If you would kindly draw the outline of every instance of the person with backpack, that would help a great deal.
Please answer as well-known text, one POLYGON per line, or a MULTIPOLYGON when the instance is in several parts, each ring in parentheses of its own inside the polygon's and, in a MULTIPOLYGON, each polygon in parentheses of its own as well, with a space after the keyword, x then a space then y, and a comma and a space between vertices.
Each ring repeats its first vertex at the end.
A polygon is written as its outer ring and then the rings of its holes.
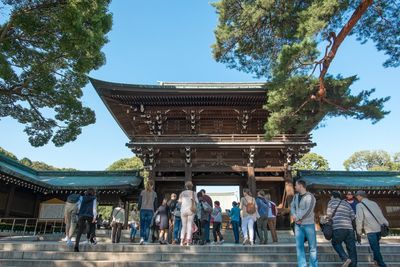
POLYGON ((243 243, 243 245, 250 244, 250 245, 254 245, 254 223, 257 219, 257 205, 256 201, 252 196, 250 191, 247 187, 243 191, 243 195, 244 195, 241 199, 240 204, 242 223, 242 230, 244 238, 243 243))
POLYGON ((257 205, 258 209, 258 213, 260 217, 257 220, 257 225, 259 233, 260 244, 267 244, 268 238, 268 219, 269 207, 268 203, 265 198, 265 194, 263 190, 259 190, 256 200, 257 205))
POLYGON ((276 221, 278 212, 276 204, 272 201, 271 200, 271 196, 270 194, 266 194, 265 197, 266 201, 267 201, 269 206, 268 215, 268 223, 267 223, 274 243, 278 242, 278 240, 276 228, 276 221))
MULTIPOLYGON (((75 252, 79 252, 79 245, 80 239, 87 225, 94 224, 96 222, 97 210, 97 202, 94 189, 91 188, 86 191, 84 196, 80 196, 78 203, 78 230, 74 250, 75 252)), ((90 237, 91 235, 91 240, 94 236, 94 233, 91 232, 92 226, 89 232, 90 237)))
POLYGON ((341 199, 341 194, 335 190, 331 194, 331 199, 328 203, 327 210, 327 217, 332 220, 332 227, 333 231, 332 238, 331 242, 334 249, 337 253, 343 262, 342 267, 346 267, 349 266, 353 267, 357 266, 357 253, 356 249, 355 238, 352 221, 356 218, 352 208, 346 201, 341 199), (347 254, 342 246, 343 241, 346 244, 347 254))
POLYGON ((111 224, 112 230, 111 237, 112 243, 119 243, 120 241, 122 228, 125 222, 125 210, 121 207, 123 207, 123 203, 120 202, 114 209, 112 213, 112 217, 111 224))
POLYGON ((193 227, 194 221, 194 217, 196 213, 198 200, 197 196, 193 190, 193 185, 191 181, 187 181, 185 184, 185 189, 179 196, 178 202, 181 203, 181 218, 182 222, 181 237, 181 246, 187 245, 188 247, 192 242, 193 227))
POLYGON ((225 242, 221 233, 222 215, 222 210, 220 206, 220 202, 218 201, 214 201, 214 207, 212 211, 211 215, 213 219, 213 234, 214 240, 213 244, 222 244, 225 242), (217 237, 218 235, 219 241, 218 243, 217 237))
POLYGON ((307 191, 306 186, 306 182, 300 179, 295 182, 295 187, 296 193, 292 201, 291 206, 291 219, 294 223, 294 228, 296 243, 297 261, 299 267, 307 267, 306 255, 305 251, 304 240, 307 239, 309 247, 310 261, 310 267, 317 267, 318 265, 316 232, 315 227, 314 210, 316 202, 315 197, 311 193, 307 191))
POLYGON ((235 242, 235 244, 239 244, 239 235, 240 217, 240 208, 238 207, 238 203, 235 201, 233 201, 232 204, 232 208, 229 212, 228 214, 230 218, 232 226, 235 242))
MULTIPOLYGON (((205 232, 204 234, 206 238, 206 242, 209 243, 210 243, 210 237, 209 239, 210 233, 211 215, 210 213, 210 216, 208 220, 204 222, 207 224, 204 226, 205 232)), ((202 189, 199 191, 202 195, 203 200, 207 202, 211 208, 213 207, 213 203, 212 198, 208 195, 206 194, 206 190, 204 189, 202 189)))
POLYGON ((373 252, 373 257, 375 262, 377 266, 382 267, 386 267, 386 265, 381 254, 380 250, 380 246, 379 242, 382 236, 382 233, 387 234, 388 227, 389 223, 382 213, 382 211, 376 202, 369 200, 365 191, 358 191, 355 195, 359 203, 356 208, 356 224, 357 234, 361 236, 363 229, 367 236, 371 249, 373 252))
POLYGON ((197 193, 198 202, 197 217, 200 222, 201 234, 201 236, 200 245, 204 245, 207 243, 206 228, 210 223, 210 217, 213 210, 213 209, 203 197, 202 191, 197 193))
POLYGON ((80 198, 80 194, 72 194, 67 197, 67 199, 65 204, 64 213, 64 221, 66 226, 65 230, 66 232, 66 236, 65 240, 67 244, 68 247, 72 247, 73 244, 71 240, 73 234, 77 225, 78 220, 77 216, 78 208, 78 203, 80 198))

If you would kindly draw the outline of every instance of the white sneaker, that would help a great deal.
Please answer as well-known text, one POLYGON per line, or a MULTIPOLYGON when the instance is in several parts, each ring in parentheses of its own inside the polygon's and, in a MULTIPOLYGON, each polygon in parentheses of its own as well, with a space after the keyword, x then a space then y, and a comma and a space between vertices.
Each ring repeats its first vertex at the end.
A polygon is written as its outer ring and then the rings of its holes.
POLYGON ((66 237, 61 240, 67 242, 68 241, 68 237, 66 237))
POLYGON ((222 245, 224 242, 223 238, 220 242, 219 240, 219 244, 222 245))
POLYGON ((248 239, 246 238, 244 239, 242 244, 245 245, 248 243, 248 239))
POLYGON ((140 245, 144 245, 144 240, 145 239, 141 238, 139 244, 140 245))

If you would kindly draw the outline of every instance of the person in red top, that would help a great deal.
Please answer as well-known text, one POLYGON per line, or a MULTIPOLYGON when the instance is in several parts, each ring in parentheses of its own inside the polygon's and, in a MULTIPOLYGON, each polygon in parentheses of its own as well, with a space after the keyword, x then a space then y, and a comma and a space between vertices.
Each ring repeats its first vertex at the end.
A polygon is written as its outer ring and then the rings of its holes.
MULTIPOLYGON (((204 226, 204 231, 205 231, 204 235, 206 242, 206 243, 210 243, 209 234, 210 236, 210 225, 211 215, 209 215, 210 217, 208 221, 204 226)), ((210 196, 207 195, 205 190, 203 189, 202 189, 199 191, 202 195, 202 199, 208 203, 212 208, 213 206, 213 202, 210 196)))

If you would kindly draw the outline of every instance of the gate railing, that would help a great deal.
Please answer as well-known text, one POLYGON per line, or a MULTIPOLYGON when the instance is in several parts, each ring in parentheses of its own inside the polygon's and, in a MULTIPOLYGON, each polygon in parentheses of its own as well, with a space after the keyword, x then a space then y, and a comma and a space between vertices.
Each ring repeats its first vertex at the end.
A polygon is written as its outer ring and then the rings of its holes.
POLYGON ((48 234, 63 234, 65 231, 65 224, 63 219, 57 218, 48 218, 44 219, 34 218, 0 218, 0 237, 10 236, 8 237, 17 236, 32 236, 48 234))

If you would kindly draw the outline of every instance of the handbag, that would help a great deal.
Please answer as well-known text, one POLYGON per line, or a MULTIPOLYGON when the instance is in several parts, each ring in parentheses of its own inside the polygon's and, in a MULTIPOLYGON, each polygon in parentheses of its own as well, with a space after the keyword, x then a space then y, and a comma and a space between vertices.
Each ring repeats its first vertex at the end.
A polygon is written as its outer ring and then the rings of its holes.
POLYGON ((343 200, 341 200, 335 209, 332 215, 325 224, 321 224, 321 229, 326 240, 331 240, 333 236, 333 219, 336 213, 336 212, 342 201, 343 200))
POLYGON ((192 213, 196 213, 197 209, 196 203, 194 199, 194 193, 192 190, 192 194, 191 205, 190 210, 192 213))
POLYGON ((155 224, 158 225, 161 223, 161 215, 159 214, 157 214, 155 218, 155 224))
POLYGON ((374 218, 380 226, 381 230, 380 232, 382 237, 384 237, 388 236, 390 231, 389 227, 385 224, 381 224, 372 212, 365 203, 361 202, 361 204, 362 204, 366 207, 369 212, 374 218))

